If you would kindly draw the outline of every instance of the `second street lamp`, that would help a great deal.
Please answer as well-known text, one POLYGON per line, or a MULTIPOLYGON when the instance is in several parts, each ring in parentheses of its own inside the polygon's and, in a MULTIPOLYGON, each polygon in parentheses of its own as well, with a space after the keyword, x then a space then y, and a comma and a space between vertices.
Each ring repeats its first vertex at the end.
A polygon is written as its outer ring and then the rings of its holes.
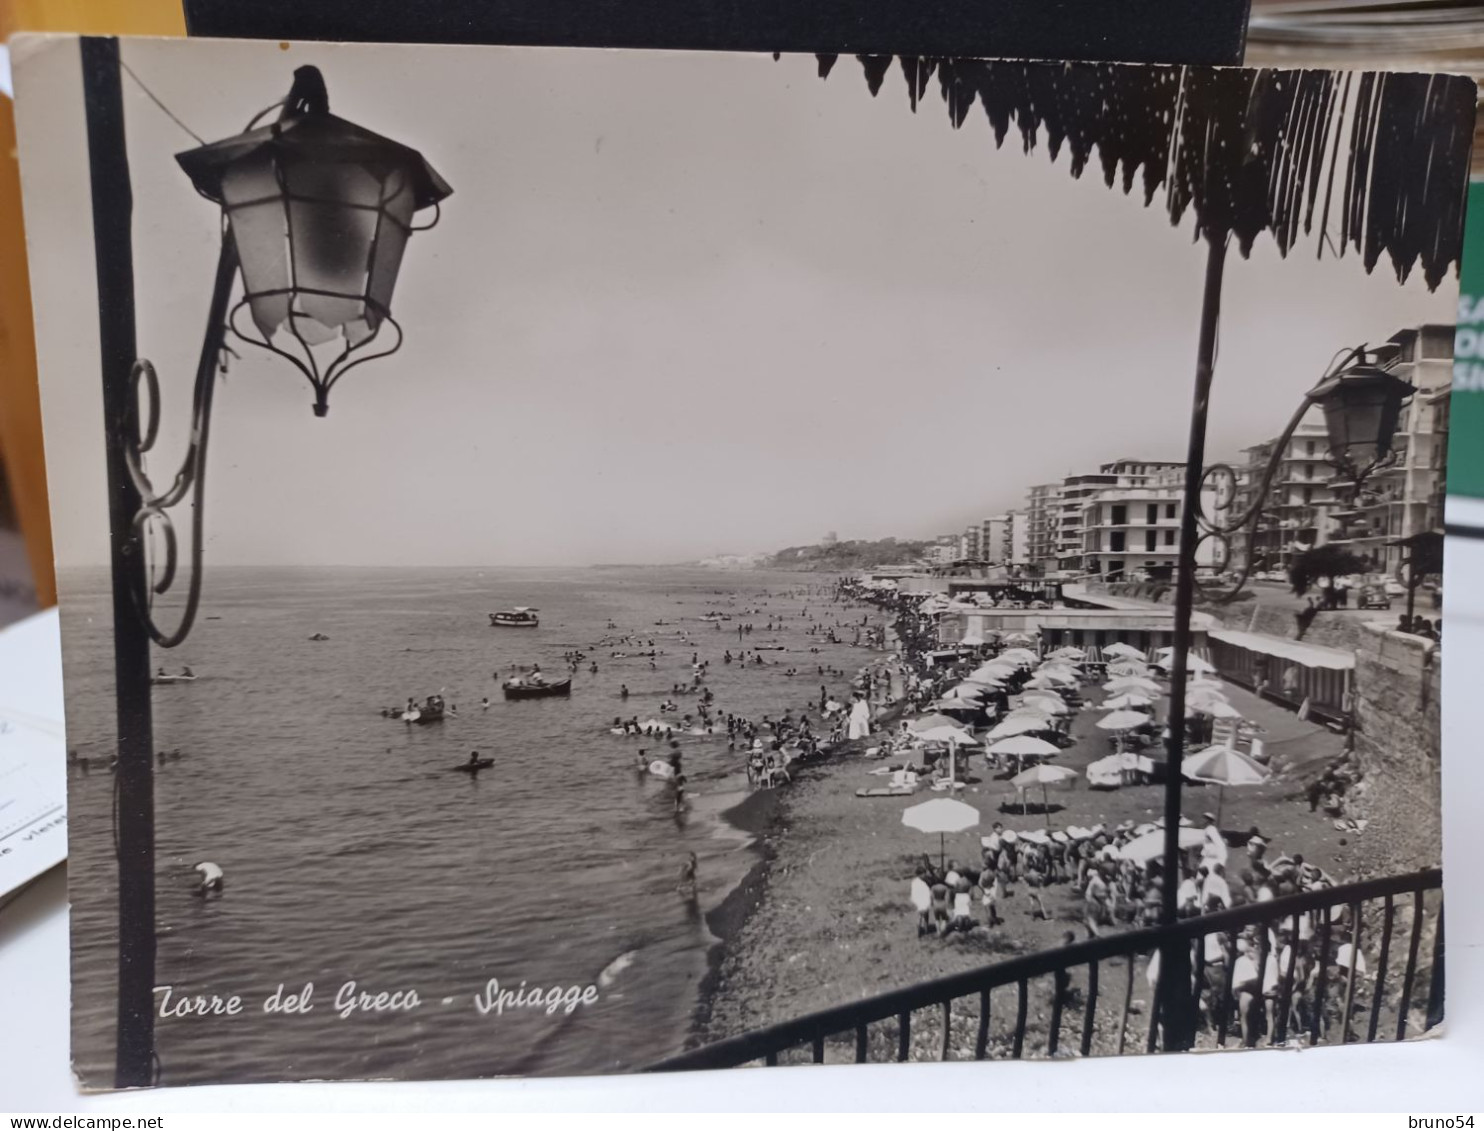
MULTIPOLYGON (((1185 655, 1196 588, 1197 550, 1202 542, 1214 540, 1216 569, 1223 571, 1228 563, 1230 536, 1246 529, 1249 549, 1237 579, 1225 593, 1204 593, 1217 605, 1232 602, 1242 591, 1255 561, 1251 543, 1277 472, 1283 464, 1289 442, 1305 417, 1316 407, 1323 411, 1328 437, 1328 460, 1357 493, 1364 478, 1393 459, 1393 443, 1404 400, 1417 390, 1389 370, 1399 356, 1392 346, 1372 350, 1364 345, 1344 352, 1305 397, 1274 446, 1268 463, 1240 513, 1229 515, 1237 497, 1237 473, 1227 464, 1187 472, 1187 512, 1194 517, 1193 537, 1182 537, 1175 610, 1176 652, 1173 663, 1168 728, 1161 922, 1167 925, 1176 918, 1176 892, 1181 880, 1178 836, 1181 813, 1188 663, 1185 655), (1209 514, 1204 503, 1208 494, 1214 503, 1209 514)), ((1162 948, 1159 984, 1159 1009, 1166 1050, 1192 1047, 1195 1033, 1198 990, 1178 993, 1176 987, 1190 985, 1189 943, 1175 938, 1162 948)), ((1192 425, 1193 451, 1204 451, 1206 396, 1198 396, 1192 425)))

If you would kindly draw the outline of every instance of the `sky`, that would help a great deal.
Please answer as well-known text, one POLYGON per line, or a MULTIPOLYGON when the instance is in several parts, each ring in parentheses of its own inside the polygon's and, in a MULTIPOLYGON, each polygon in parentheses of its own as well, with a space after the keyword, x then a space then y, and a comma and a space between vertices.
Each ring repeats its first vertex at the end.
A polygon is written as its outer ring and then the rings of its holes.
MULTIPOLYGON (((933 87, 915 116, 896 67, 874 100, 851 59, 820 82, 813 57, 615 51, 125 40, 123 60, 190 129, 210 140, 231 135, 286 92, 294 67, 312 61, 324 71, 333 112, 419 149, 454 189, 437 228, 411 238, 391 308, 407 335, 399 354, 356 369, 332 391, 328 418, 314 418, 309 384, 283 361, 244 344, 217 396, 209 461, 207 556, 213 564, 484 565, 670 562, 840 538, 929 537, 1025 502, 1026 489, 1121 457, 1184 458, 1205 251, 1160 208, 1103 187, 1096 165, 1079 181, 1041 148, 1026 156, 1012 137, 1000 151, 979 109, 955 132, 933 87)), ((14 55, 57 553, 63 567, 106 562, 107 538, 88 183, 76 44, 29 39, 14 55)), ((1456 284, 1399 286, 1385 261, 1372 276, 1303 242, 1286 262, 1263 235, 1250 260, 1228 260, 1208 454, 1222 459, 1278 432, 1337 349, 1455 316, 1456 284)), ((196 144, 125 76, 141 351, 160 369, 167 418, 150 467, 165 482, 185 444, 191 385, 217 249, 218 216, 181 175, 172 155, 196 144)))

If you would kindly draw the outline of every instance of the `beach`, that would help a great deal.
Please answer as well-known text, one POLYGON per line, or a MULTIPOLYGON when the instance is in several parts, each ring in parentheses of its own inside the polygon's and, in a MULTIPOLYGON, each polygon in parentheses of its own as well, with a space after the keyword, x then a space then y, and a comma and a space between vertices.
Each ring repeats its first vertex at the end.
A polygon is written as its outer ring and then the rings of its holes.
MULTIPOLYGON (((1044 950, 1087 937, 1082 899, 1074 883, 1039 888, 1049 918, 1041 918, 1026 886, 1018 885, 1000 903, 1003 926, 920 938, 908 887, 924 852, 937 862, 940 840, 902 825, 902 811, 936 795, 924 788, 908 797, 858 797, 856 790, 879 782, 868 772, 877 765, 859 747, 799 772, 759 836, 765 861, 746 886, 744 918, 735 906, 719 925, 726 940, 698 1023, 695 1043, 708 1042, 1019 954, 1044 950)), ((1274 853, 1297 854, 1334 877, 1355 878, 1353 858, 1360 832, 1337 830, 1331 816, 1309 810, 1305 788, 1343 753, 1344 738, 1233 685, 1225 690, 1234 707, 1265 730, 1274 773, 1266 784, 1225 791, 1221 825, 1226 828, 1259 828, 1274 853)), ((982 755, 974 755, 959 797, 982 813, 981 827, 946 837, 946 860, 979 866, 980 838, 996 820, 1015 830, 1154 822, 1161 813, 1163 787, 1153 783, 1106 791, 1089 789, 1085 778, 1048 792, 1053 812, 1021 814, 1007 774, 986 773, 982 755)), ((1073 742, 1055 761, 1080 772, 1110 751, 1107 733, 1094 727, 1099 712, 1084 709, 1071 725, 1073 742)), ((1049 1001, 1033 997, 1025 1055, 1045 1055, 1049 1001)), ((1135 971, 1131 1015, 1145 1020, 1143 1029, 1131 1023, 1128 1039, 1136 1048, 1147 1030, 1149 991, 1142 966, 1135 971)), ((1187 784, 1183 811, 1196 822, 1218 802, 1216 786, 1187 784)), ((1008 1014, 1013 1015, 1013 998, 992 1032, 991 1055, 1009 1055, 1008 1014)), ((956 1050, 972 1056, 972 1015, 955 1012, 956 1050)), ((1120 1005, 1127 971, 1111 974, 1117 992, 1100 997, 1099 1015, 1120 1005)), ((914 1036, 914 1054, 937 1058, 939 1034, 924 1032, 914 1036)), ((1095 1052, 1118 1051, 1101 1022, 1095 1052)), ((1081 974, 1073 976, 1072 994, 1078 994, 1081 974)))

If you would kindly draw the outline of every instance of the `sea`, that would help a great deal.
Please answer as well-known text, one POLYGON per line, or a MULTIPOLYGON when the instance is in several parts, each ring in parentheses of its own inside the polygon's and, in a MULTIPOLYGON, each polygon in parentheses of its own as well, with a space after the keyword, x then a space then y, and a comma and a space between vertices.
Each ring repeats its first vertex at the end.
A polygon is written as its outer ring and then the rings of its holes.
MULTIPOLYGON (((690 681, 693 654, 712 663, 707 680, 719 709, 754 718, 817 706, 821 684, 840 696, 872 653, 852 642, 863 611, 829 603, 830 578, 808 574, 692 567, 600 567, 567 569, 209 568, 197 627, 179 649, 154 652, 154 663, 174 673, 189 665, 197 681, 153 688, 157 830, 157 1005, 171 1005, 156 1021, 161 1084, 320 1079, 426 1079, 632 1071, 685 1047, 715 941, 705 919, 759 859, 751 837, 724 816, 748 795, 742 751, 728 751, 726 735, 681 737, 690 804, 677 816, 670 785, 637 769, 639 747, 661 757, 666 743, 612 735, 615 717, 657 718, 674 685, 690 681), (555 678, 570 650, 587 653, 568 698, 505 702, 498 683, 514 665, 538 664, 555 678), (509 992, 596 987, 596 1001, 567 1010, 510 1006, 485 1012, 491 978, 509 992), (437 724, 411 725, 382 712, 440 692, 458 713, 437 724), (486 614, 520 604, 540 609, 539 629, 493 628, 486 614), (181 999, 240 998, 236 1014, 179 1015, 181 999), (221 897, 200 898, 195 864, 213 861, 226 877, 221 897), (653 640, 658 657, 612 658, 614 636, 653 640), (698 855, 698 896, 690 899, 676 880, 688 852, 698 855), (452 771, 475 750, 495 763, 477 776, 452 771), (764 665, 724 664, 725 651, 763 649, 764 665), (839 645, 807 630, 838 623, 839 645), (382 995, 382 1008, 343 1008, 382 995)), ((75 1069, 88 1086, 111 1086, 117 962, 117 874, 113 842, 113 665, 107 573, 64 574, 63 622, 68 744, 90 769, 72 773, 69 817, 75 1069)))

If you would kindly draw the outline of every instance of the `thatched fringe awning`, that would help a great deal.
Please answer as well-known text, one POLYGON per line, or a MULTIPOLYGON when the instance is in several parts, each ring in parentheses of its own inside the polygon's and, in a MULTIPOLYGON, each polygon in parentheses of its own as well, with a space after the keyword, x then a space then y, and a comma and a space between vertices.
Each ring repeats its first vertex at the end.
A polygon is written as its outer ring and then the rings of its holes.
MULTIPOLYGON (((1105 183, 1130 193, 1138 182, 1147 206, 1161 190, 1172 225, 1193 213, 1197 235, 1220 244, 1234 238, 1244 257, 1264 230, 1271 233, 1282 255, 1308 240, 1319 254, 1357 252, 1369 273, 1386 253, 1400 282, 1420 263, 1428 288, 1435 288, 1459 259, 1476 101, 1475 84, 1466 77, 1430 74, 1048 63, 863 55, 858 58, 872 96, 881 91, 893 63, 898 62, 914 112, 935 82, 955 128, 963 125, 977 102, 1000 147, 1013 128, 1027 154, 1043 139, 1053 162, 1066 149, 1072 175, 1079 178, 1095 154, 1105 183)), ((819 55, 819 75, 827 78, 838 57, 819 55)))

